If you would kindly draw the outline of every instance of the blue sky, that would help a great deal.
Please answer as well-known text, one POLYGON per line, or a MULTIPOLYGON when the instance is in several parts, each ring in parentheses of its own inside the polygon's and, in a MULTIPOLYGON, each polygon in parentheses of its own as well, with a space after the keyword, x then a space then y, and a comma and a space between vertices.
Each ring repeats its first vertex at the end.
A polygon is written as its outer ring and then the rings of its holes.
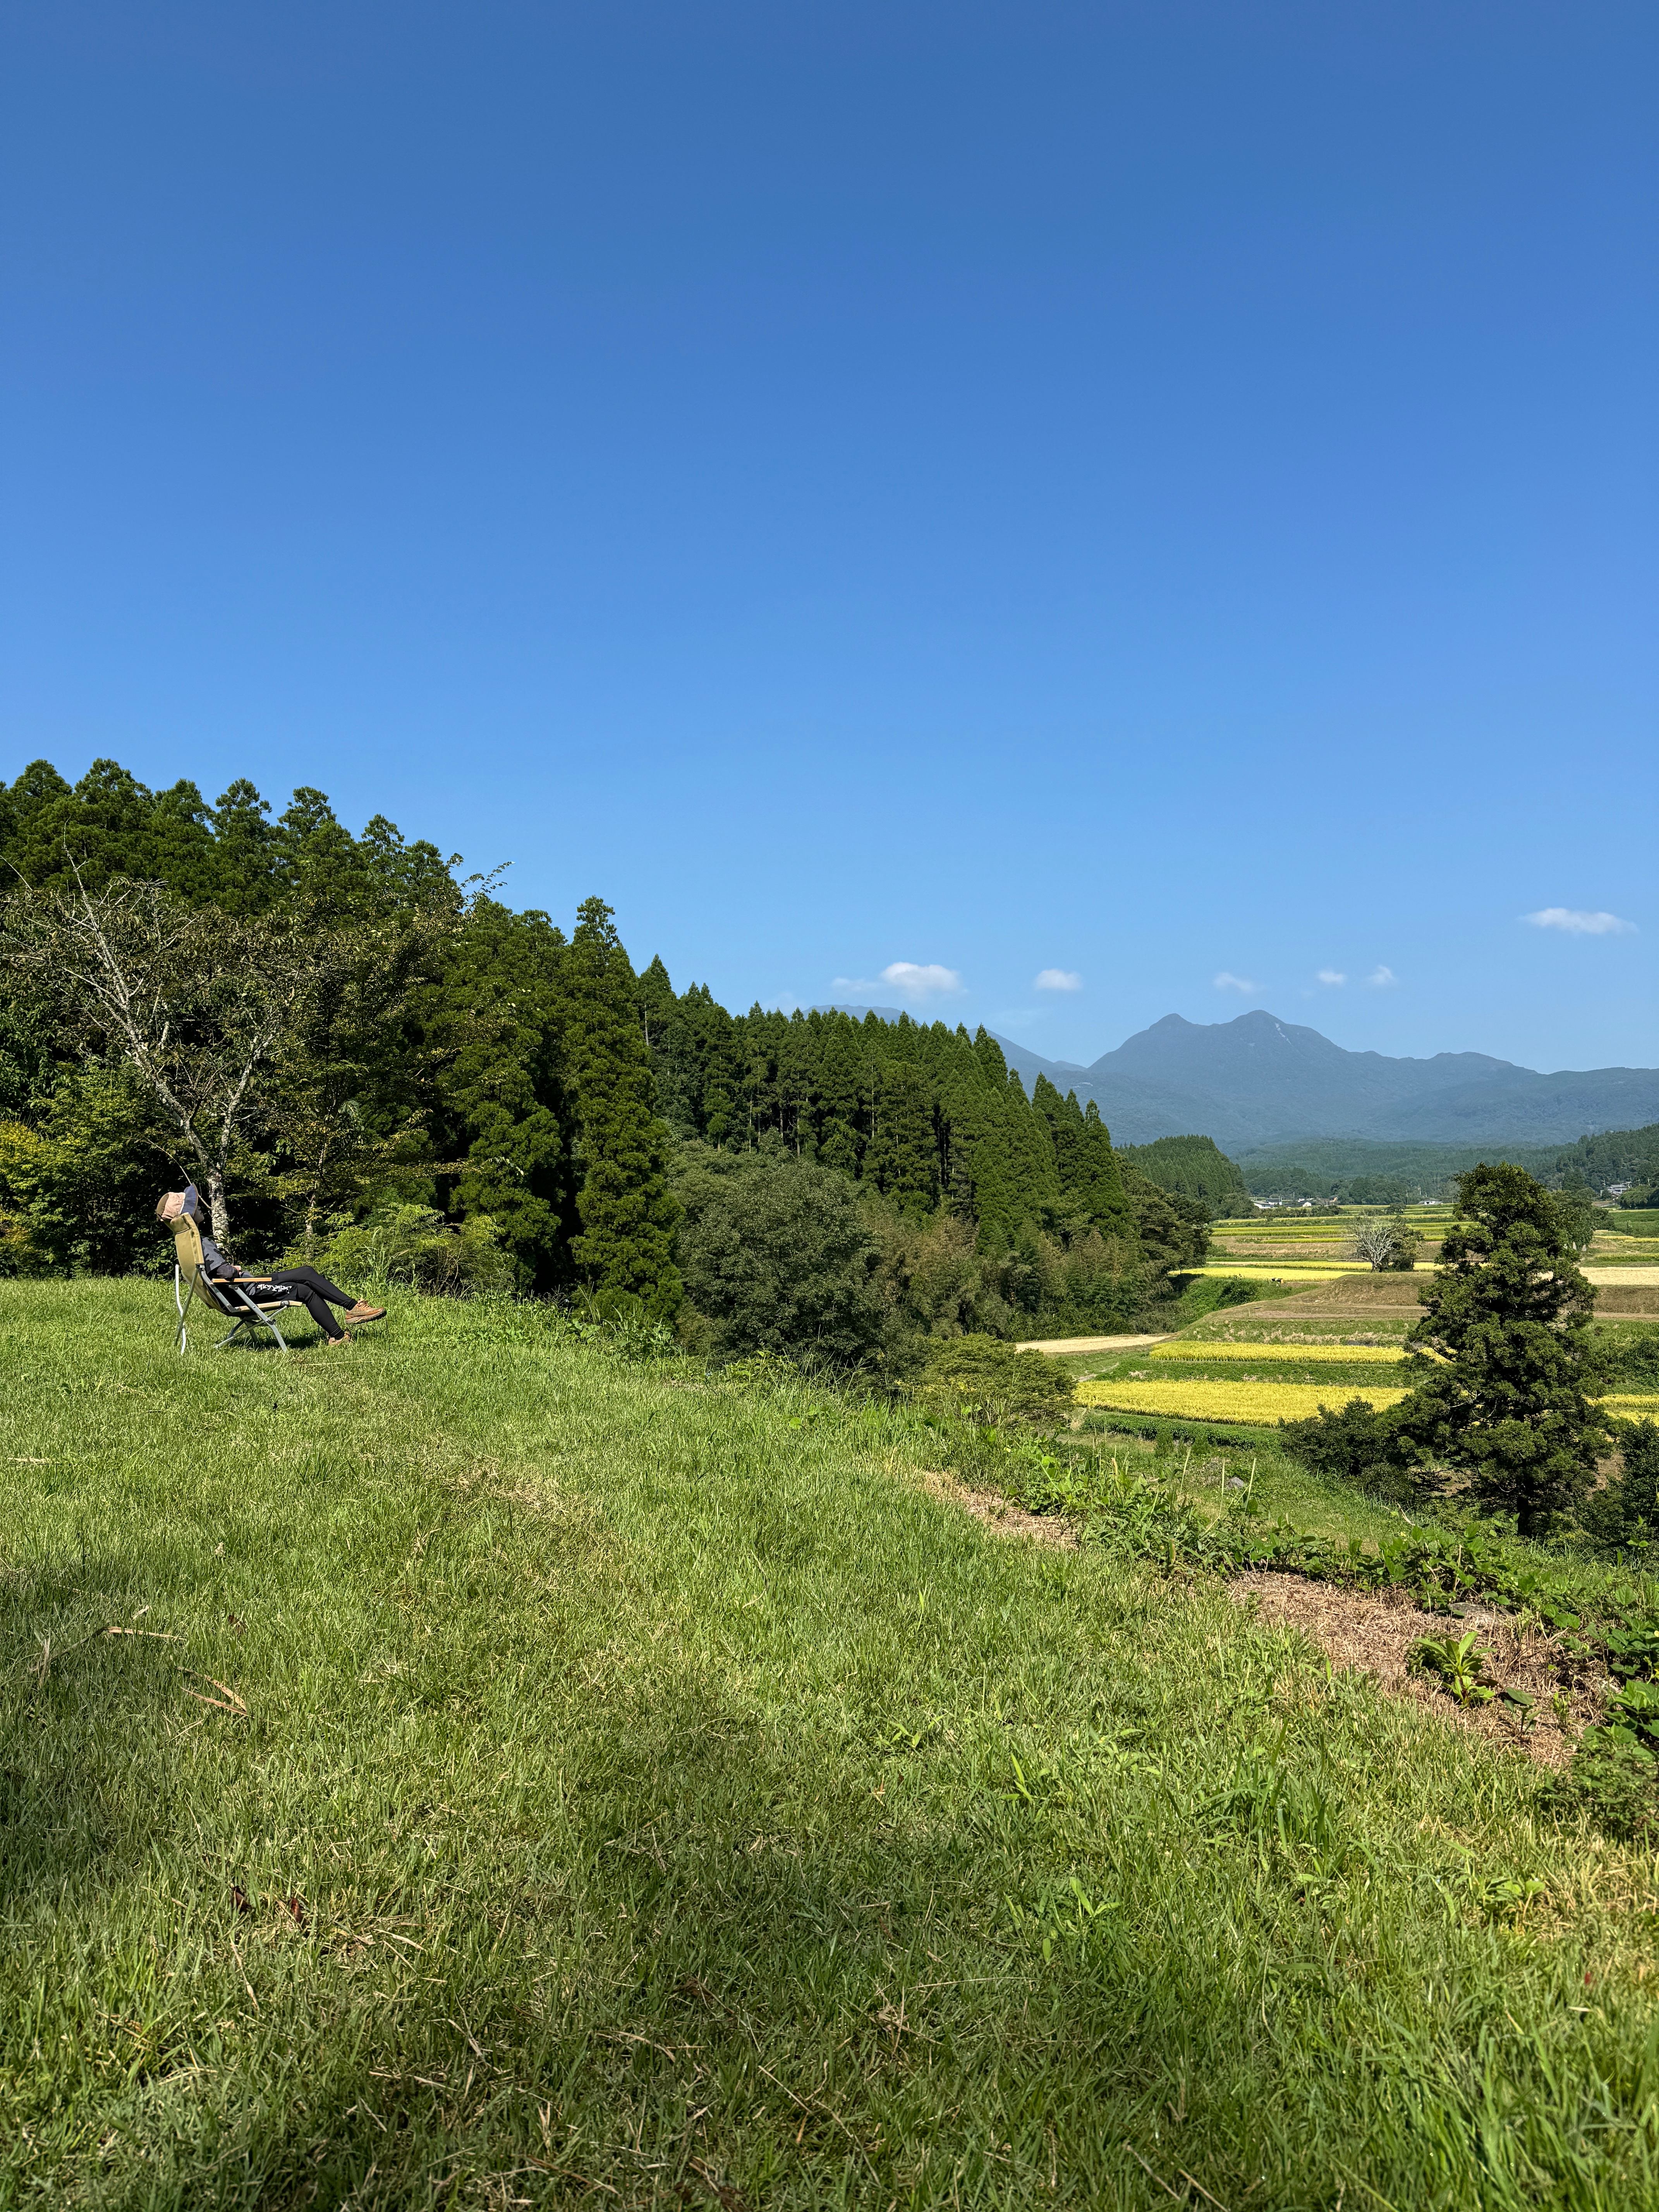
POLYGON ((737 1005, 858 995, 990 1023, 1054 1055, 1086 1060, 1167 1011, 1212 1021, 1257 1005, 1384 1052, 1480 1048, 1545 1067, 1659 1062, 1656 1003, 1656 87, 1659 21, 1649 5, 1556 4, 746 5, 122 7, 63 1, 9 15, 0 103, 1 767, 115 756, 149 781, 321 785, 354 825, 377 810, 484 867, 509 860, 508 896, 563 916, 592 890, 613 902, 629 948, 737 1005))

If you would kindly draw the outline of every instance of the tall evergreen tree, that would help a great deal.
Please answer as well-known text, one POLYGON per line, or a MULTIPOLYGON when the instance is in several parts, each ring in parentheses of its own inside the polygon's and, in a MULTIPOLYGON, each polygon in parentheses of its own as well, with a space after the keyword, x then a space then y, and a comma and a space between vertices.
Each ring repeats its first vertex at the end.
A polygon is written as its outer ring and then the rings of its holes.
POLYGON ((791 1017, 779 1040, 776 1078, 781 1133, 799 1157, 817 1157, 811 1123, 812 1076, 814 1058, 814 1036, 806 1017, 798 1009, 791 1017))
POLYGON ((655 1051, 665 1031, 679 1010, 668 971, 659 954, 638 976, 637 1000, 642 1029, 647 1047, 655 1051))
POLYGON ((862 1104, 866 1085, 864 1040, 857 1025, 846 1015, 832 1013, 823 1018, 815 1088, 817 1157, 823 1164, 856 1179, 860 1171, 864 1138, 862 1104))
POLYGON ((573 1255, 587 1286, 602 1305, 621 1295, 638 1297, 653 1319, 671 1320, 682 1299, 682 1284, 671 1255, 680 1210, 667 1185, 669 1131, 654 1112, 650 1058, 637 1015, 637 985, 607 905, 594 896, 581 903, 576 928, 562 963, 566 1060, 575 1107, 581 1176, 577 1203, 582 1232, 573 1241, 573 1255))
POLYGON ((1031 1103, 1047 1125, 1052 1143, 1061 1205, 1069 1214, 1079 1215, 1085 1212, 1081 1191, 1085 1179, 1085 1137, 1083 1117, 1073 1091, 1063 1097, 1045 1075, 1038 1073, 1034 1087, 1031 1103))
POLYGON ((994 1038, 981 1025, 976 1029, 972 1048, 987 1080, 1000 1088, 1006 1085, 1008 1072, 1006 1060, 994 1038))
POLYGON ((1004 1093, 1005 1123, 1014 1171, 1015 1227, 1034 1229, 1051 1224, 1059 1208, 1060 1196, 1053 1143, 1046 1121, 1040 1113, 1032 1111, 1018 1073, 1010 1071, 1004 1093))
POLYGON ((485 1215, 495 1223, 525 1286, 541 1292, 558 1288, 570 1280, 570 1239, 576 1228, 573 1109, 564 1086, 561 963, 566 940, 543 914, 517 915, 492 901, 481 901, 469 916, 425 1009, 425 1040, 444 1057, 440 1081, 441 1158, 461 1152, 465 1162, 453 1191, 453 1209, 465 1215, 485 1215))
POLYGON ((1406 1338, 1415 1388, 1391 1418, 1396 1437, 1439 1463, 1467 1474, 1473 1499, 1490 1510, 1510 1510, 1522 1536, 1540 1534, 1583 1495, 1610 1435, 1589 1395, 1602 1379, 1589 1328, 1596 1292, 1574 1264, 1571 1242, 1553 1196, 1521 1167, 1480 1165, 1458 1179, 1457 1218, 1443 1239, 1436 1279, 1420 1294, 1424 1315, 1406 1338))
POLYGON ((744 1059, 732 1018, 714 999, 707 986, 692 986, 682 1001, 682 1012, 691 1040, 695 1068, 697 1133, 717 1149, 740 1146, 744 1129, 741 1103, 744 1059))
POLYGON ((1076 1188, 1079 1207, 1104 1237, 1132 1237, 1135 1225, 1120 1164, 1106 1127, 1092 1098, 1083 1114, 1084 1143, 1076 1188))
POLYGON ((864 1176, 911 1218, 920 1218, 931 1212, 938 1199, 938 1159, 930 1088, 921 1070, 904 1060, 896 1060, 881 1072, 877 1091, 874 1132, 866 1150, 864 1176))

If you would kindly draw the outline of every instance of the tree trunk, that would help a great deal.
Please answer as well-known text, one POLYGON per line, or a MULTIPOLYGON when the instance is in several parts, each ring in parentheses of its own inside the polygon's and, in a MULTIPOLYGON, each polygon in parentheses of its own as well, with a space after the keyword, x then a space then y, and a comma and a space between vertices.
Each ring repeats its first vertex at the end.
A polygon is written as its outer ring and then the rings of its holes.
POLYGON ((213 1241, 223 1249, 229 1240, 230 1219, 224 1191, 222 1173, 216 1170, 210 1171, 207 1179, 213 1241))

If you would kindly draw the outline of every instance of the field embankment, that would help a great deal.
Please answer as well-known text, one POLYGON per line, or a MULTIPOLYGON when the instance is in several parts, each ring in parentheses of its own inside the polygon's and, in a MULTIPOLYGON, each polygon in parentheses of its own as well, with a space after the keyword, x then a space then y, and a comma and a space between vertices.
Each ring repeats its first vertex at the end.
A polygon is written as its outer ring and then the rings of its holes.
POLYGON ((790 1386, 623 1362, 520 1310, 407 1301, 349 1352, 173 1354, 159 1285, 0 1284, 9 1384, 0 1421, 0 2203, 170 2205, 1153 2205, 1608 2207, 1659 2203, 1652 1859, 1555 1821, 1533 1764, 1339 1671, 1296 1634, 1248 1620, 1222 1593, 1078 1550, 1005 1541, 927 1486, 931 1433, 915 1417, 790 1386))

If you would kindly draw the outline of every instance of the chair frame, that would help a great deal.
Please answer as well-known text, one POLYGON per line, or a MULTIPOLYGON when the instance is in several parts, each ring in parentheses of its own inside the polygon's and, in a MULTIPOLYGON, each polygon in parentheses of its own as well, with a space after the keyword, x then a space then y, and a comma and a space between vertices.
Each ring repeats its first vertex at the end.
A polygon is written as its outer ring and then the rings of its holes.
POLYGON ((232 1317, 233 1328, 210 1348, 222 1349, 247 1330, 251 1336, 264 1328, 285 1353, 290 1347, 271 1316, 304 1302, 281 1286, 264 1285, 270 1296, 259 1299, 249 1294, 254 1286, 233 1279, 216 1279, 207 1273, 197 1224, 187 1217, 180 1215, 170 1224, 175 1240, 174 1296, 179 1322, 174 1345, 180 1356, 188 1349, 187 1324, 191 1297, 198 1299, 217 1318, 232 1317))

